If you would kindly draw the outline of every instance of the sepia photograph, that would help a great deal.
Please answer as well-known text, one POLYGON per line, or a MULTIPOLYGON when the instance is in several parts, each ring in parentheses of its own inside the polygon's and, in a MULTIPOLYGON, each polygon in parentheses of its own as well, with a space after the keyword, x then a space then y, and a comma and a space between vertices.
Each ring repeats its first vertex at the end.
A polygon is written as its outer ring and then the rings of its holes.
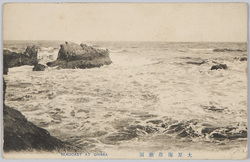
POLYGON ((2 63, 3 71, 2 156, 6 159, 162 159, 246 159, 248 154, 247 145, 248 128, 247 123, 247 67, 248 9, 246 3, 4 3, 3 8, 3 22, 2 63))

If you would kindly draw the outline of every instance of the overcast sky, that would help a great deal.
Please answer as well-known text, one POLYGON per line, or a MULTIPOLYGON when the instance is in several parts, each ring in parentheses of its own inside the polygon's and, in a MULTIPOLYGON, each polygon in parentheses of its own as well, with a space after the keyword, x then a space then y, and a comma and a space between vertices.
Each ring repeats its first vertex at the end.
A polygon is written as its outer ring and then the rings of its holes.
POLYGON ((179 41, 183 42, 198 41, 214 41, 247 42, 247 6, 243 3, 152 3, 73 3, 49 4, 35 3, 31 4, 25 3, 4 4, 3 31, 3 36, 4 40, 66 40, 77 41, 120 41, 179 41))

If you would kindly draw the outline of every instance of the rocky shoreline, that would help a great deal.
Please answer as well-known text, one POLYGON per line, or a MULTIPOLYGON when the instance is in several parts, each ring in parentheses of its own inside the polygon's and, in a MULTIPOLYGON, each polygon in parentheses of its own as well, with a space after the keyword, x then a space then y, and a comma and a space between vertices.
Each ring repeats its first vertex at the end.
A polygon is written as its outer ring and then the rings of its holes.
MULTIPOLYGON (((4 104, 3 109, 4 141, 3 148, 5 152, 13 151, 34 150, 41 151, 45 151, 76 150, 73 146, 58 139, 50 135, 48 131, 42 128, 38 127, 28 120, 22 113, 15 109, 4 104)), ((98 67, 111 64, 112 62, 109 57, 109 52, 106 50, 96 49, 90 46, 83 44, 79 45, 72 43, 67 43, 62 44, 56 61, 47 63, 50 66, 57 66, 60 68, 89 68, 98 67)), ((4 50, 3 55, 4 63, 3 74, 8 75, 8 68, 16 67, 26 65, 34 65, 33 71, 43 71, 48 67, 39 63, 38 56, 39 47, 34 45, 32 46, 28 46, 24 53, 13 52, 9 50, 4 50)), ((6 84, 3 79, 3 102, 5 99, 6 84)))
MULTIPOLYGON (((7 106, 4 102, 3 107, 4 141, 3 146, 4 152, 17 151, 32 150, 43 151, 58 151, 62 150, 66 151, 68 150, 73 151, 77 149, 68 143, 66 143, 50 135, 48 131, 42 128, 38 127, 27 119, 23 114, 14 108, 7 106)), ((109 57, 109 53, 108 50, 104 50, 96 49, 92 47, 83 44, 79 45, 73 43, 69 44, 66 41, 66 44, 62 45, 60 50, 56 61, 48 63, 49 66, 57 66, 60 68, 89 68, 98 67, 111 64, 112 62, 109 57)), ((3 55, 4 63, 3 74, 7 75, 9 68, 21 66, 26 65, 34 65, 33 71, 43 71, 47 68, 45 65, 39 64, 39 61, 37 57, 39 48, 36 46, 28 46, 25 51, 26 52, 21 53, 13 52, 9 50, 4 50, 3 55)), ((3 101, 5 101, 6 84, 3 79, 3 101)))
POLYGON ((11 107, 4 105, 3 109, 4 135, 4 144, 3 146, 4 152, 15 151, 22 151, 26 150, 33 151, 31 150, 44 151, 58 151, 66 149, 65 144, 65 143, 58 139, 50 135, 50 133, 46 130, 35 125, 27 120, 25 116, 20 112, 11 107))
MULTIPOLYGON (((233 124, 229 126, 224 126, 204 123, 198 120, 186 120, 180 121, 168 116, 158 117, 151 114, 148 114, 140 118, 147 123, 140 123, 137 121, 134 123, 120 127, 119 124, 114 128, 118 131, 109 135, 107 132, 98 132, 96 136, 104 136, 101 140, 102 143, 107 144, 113 144, 139 137, 142 135, 153 134, 162 134, 171 136, 175 138, 192 139, 204 141, 223 143, 223 141, 232 140, 245 140, 247 137, 247 126, 244 122, 233 124), (145 118, 151 118, 149 119, 143 119, 145 118)), ((55 61, 51 61, 41 64, 33 56, 37 55, 36 47, 32 48, 35 50, 25 50, 28 51, 32 51, 34 52, 15 53, 17 56, 10 52, 5 52, 8 56, 7 62, 4 58, 4 67, 12 67, 26 65, 34 65, 33 71, 44 71, 50 67, 54 67, 57 69, 83 69, 100 67, 104 65, 108 65, 112 63, 109 57, 109 50, 97 49, 90 46, 83 44, 80 45, 66 42, 62 44, 55 61), (26 58, 34 61, 24 61, 26 58), (12 61, 11 58, 15 58, 12 61), (10 65, 8 61, 12 63, 10 65)), ((8 148, 4 148, 6 152, 8 150, 13 151, 14 149, 23 150, 28 149, 45 150, 47 151, 64 149, 68 145, 52 136, 50 136, 46 130, 38 127, 29 121, 18 111, 13 108, 4 105, 4 122, 9 124, 4 126, 7 131, 6 140, 9 144, 8 148), (11 147, 13 138, 16 141, 23 141, 28 144, 20 144, 20 147, 15 148, 11 147), (30 141, 25 138, 27 137, 34 140, 30 141), (42 140, 42 144, 38 142, 42 140), (49 146, 50 142, 53 146, 49 146), (41 139, 38 141, 35 139, 41 139), (25 134, 20 134, 20 132, 25 134)), ((190 64, 195 67, 201 66, 202 69, 204 67, 208 70, 223 70, 230 71, 231 66, 230 62, 226 64, 220 59, 209 59, 190 57, 182 57, 187 61, 181 62, 181 65, 190 64)), ((205 111, 216 113, 227 113, 227 108, 225 107, 210 105, 201 105, 201 108, 205 111)), ((234 58, 230 58, 230 61, 247 61, 247 57, 234 58)), ((71 138, 73 144, 79 137, 79 141, 85 138, 84 136, 71 138)), ((75 111, 72 111, 71 115, 75 117, 75 111)), ((4 69, 4 73, 7 74, 8 69, 4 69)), ((80 142, 78 146, 86 147, 86 145, 82 146, 80 142)), ((65 140, 70 141, 70 138, 65 140)), ((41 73, 35 73, 39 75, 41 73)))
MULTIPOLYGON (((62 151, 71 150, 75 150, 75 148, 68 143, 63 142, 60 140, 50 135, 50 133, 46 130, 42 128, 36 126, 36 125, 29 121, 27 119, 23 114, 14 108, 5 105, 5 101, 6 85, 5 81, 3 79, 3 103, 4 101, 3 108, 3 127, 4 125, 3 150, 4 152, 19 151, 34 151, 32 150, 41 151, 59 151, 64 150, 62 151)), ((8 72, 8 67, 4 66, 3 72, 6 76, 8 72)))

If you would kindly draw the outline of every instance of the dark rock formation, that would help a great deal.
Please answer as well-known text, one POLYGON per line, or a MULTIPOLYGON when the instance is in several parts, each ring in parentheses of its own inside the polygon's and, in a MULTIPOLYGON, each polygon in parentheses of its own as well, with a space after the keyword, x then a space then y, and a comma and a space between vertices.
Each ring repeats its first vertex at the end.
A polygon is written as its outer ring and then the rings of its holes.
POLYGON ((33 71, 44 71, 47 67, 46 66, 41 64, 38 64, 34 66, 33 71))
POLYGON ((34 45, 32 46, 27 46, 26 50, 25 50, 24 54, 30 58, 37 58, 38 48, 38 47, 34 45))
POLYGON ((3 80, 3 103, 5 101, 5 97, 6 87, 6 83, 4 79, 3 80))
POLYGON ((10 107, 4 105, 3 111, 4 121, 4 143, 3 148, 5 152, 11 151, 32 150, 41 150, 46 151, 59 150, 64 148, 64 143, 61 141, 50 135, 49 132, 44 129, 38 127, 32 123, 28 121, 27 120, 20 112, 10 107))
POLYGON ((3 74, 7 74, 8 72, 8 66, 7 62, 4 61, 3 64, 3 74))
POLYGON ((20 53, 12 52, 8 50, 4 50, 3 53, 4 66, 9 68, 14 67, 25 65, 34 65, 38 64, 37 55, 38 51, 38 47, 34 46, 29 46, 25 49, 27 50, 23 53, 20 53))
POLYGON ((108 65, 112 63, 112 62, 109 57, 109 51, 107 50, 100 49, 96 49, 92 47, 85 44, 77 45, 79 44, 69 43, 64 43, 66 44, 62 44, 58 54, 58 57, 56 61, 47 63, 47 65, 52 67, 57 66, 60 68, 66 68, 73 69, 78 68, 83 69, 87 68, 100 67, 104 65, 108 65))
POLYGON ((247 61, 247 57, 243 57, 239 59, 241 60, 239 61, 247 61))
POLYGON ((213 65, 211 68, 211 70, 224 69, 228 69, 227 65, 225 64, 221 64, 217 65, 213 65))

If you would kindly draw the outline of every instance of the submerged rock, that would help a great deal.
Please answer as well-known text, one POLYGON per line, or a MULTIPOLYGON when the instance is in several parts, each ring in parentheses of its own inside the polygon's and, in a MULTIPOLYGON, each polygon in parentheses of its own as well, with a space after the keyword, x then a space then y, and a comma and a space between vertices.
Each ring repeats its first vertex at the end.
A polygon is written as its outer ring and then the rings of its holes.
POLYGON ((241 60, 239 61, 247 61, 247 57, 243 57, 239 59, 241 60))
POLYGON ((227 65, 225 64, 221 64, 217 65, 213 65, 211 68, 211 70, 224 69, 228 69, 227 65))
POLYGON ((38 64, 34 66, 33 71, 45 71, 45 70, 47 67, 46 66, 41 64, 38 64))
POLYGON ((38 55, 38 47, 36 46, 29 46, 25 49, 27 50, 23 53, 20 53, 12 52, 8 50, 3 50, 3 56, 4 66, 8 68, 20 66, 25 65, 34 65, 38 64, 37 53, 38 55))
POLYGON ((80 45, 72 43, 67 43, 63 44, 62 44, 58 54, 57 60, 53 62, 48 62, 47 65, 52 67, 57 66, 60 68, 66 68, 73 69, 78 68, 82 69, 89 68, 100 67, 104 65, 108 65, 112 63, 109 56, 109 51, 107 50, 100 49, 96 49, 90 46, 85 45, 87 44, 82 44, 80 45))

